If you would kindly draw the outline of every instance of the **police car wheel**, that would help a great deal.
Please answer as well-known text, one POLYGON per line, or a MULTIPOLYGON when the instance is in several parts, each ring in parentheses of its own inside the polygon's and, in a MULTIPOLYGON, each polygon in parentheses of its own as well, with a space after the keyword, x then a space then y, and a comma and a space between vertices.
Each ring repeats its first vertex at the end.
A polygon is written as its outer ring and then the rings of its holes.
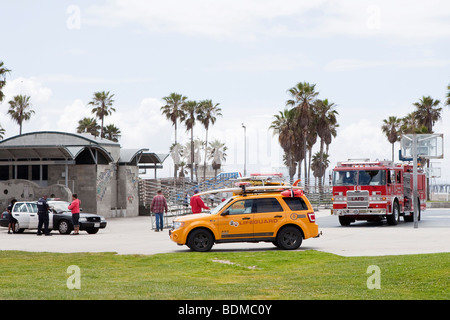
POLYGON ((209 251, 212 247, 214 243, 214 240, 212 234, 208 230, 202 229, 197 229, 193 231, 192 232, 189 236, 187 244, 190 249, 194 251, 201 252, 205 252, 209 251))
POLYGON ((302 234, 296 227, 292 227, 290 226, 281 230, 277 236, 277 239, 278 245, 281 249, 288 250, 294 250, 299 248, 302 242, 303 236, 302 238, 302 234))
POLYGON ((20 225, 18 221, 16 221, 13 228, 13 233, 23 233, 25 229, 21 228, 20 229, 20 225))
POLYGON ((89 234, 94 234, 98 233, 99 229, 100 228, 89 228, 85 230, 87 231, 86 232, 89 234))
POLYGON ((61 220, 58 225, 58 230, 60 233, 61 234, 70 234, 70 233, 72 229, 70 223, 66 220, 61 220))

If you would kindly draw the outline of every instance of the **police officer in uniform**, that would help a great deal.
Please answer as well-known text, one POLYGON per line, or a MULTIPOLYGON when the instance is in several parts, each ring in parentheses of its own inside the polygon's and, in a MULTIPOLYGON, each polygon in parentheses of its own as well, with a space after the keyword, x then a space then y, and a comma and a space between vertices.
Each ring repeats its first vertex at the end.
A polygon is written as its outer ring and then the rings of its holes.
POLYGON ((49 212, 49 206, 47 202, 47 196, 44 196, 39 199, 37 203, 38 211, 38 215, 39 219, 38 224, 38 229, 37 234, 39 237, 42 233, 42 225, 44 225, 44 232, 46 236, 50 236, 52 234, 50 234, 48 229, 49 223, 49 215, 48 210, 49 212))

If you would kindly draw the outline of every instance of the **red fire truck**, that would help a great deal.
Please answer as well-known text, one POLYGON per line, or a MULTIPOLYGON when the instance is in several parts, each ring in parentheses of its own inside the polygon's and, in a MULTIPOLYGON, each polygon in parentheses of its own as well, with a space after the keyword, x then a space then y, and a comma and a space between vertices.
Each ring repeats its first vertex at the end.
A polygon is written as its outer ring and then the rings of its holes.
MULTIPOLYGON (((371 161, 367 160, 339 162, 333 171, 333 193, 332 197, 333 205, 332 214, 338 216, 341 225, 346 226, 357 220, 378 221, 385 219, 389 225, 396 225, 402 215, 405 221, 414 221, 413 192, 413 166, 408 164, 395 164, 389 161, 371 161)), ((426 209, 426 179, 423 170, 419 166, 418 171, 418 216, 420 221, 420 212, 426 209)))

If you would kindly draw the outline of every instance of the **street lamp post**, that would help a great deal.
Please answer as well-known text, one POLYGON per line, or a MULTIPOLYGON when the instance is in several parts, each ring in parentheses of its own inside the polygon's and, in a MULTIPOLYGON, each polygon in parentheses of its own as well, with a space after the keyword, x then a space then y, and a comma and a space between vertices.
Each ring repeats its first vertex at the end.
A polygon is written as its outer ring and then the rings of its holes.
POLYGON ((246 139, 247 141, 246 136, 246 127, 243 122, 242 125, 242 126, 244 130, 244 178, 247 174, 246 172, 247 158, 247 146, 246 139))

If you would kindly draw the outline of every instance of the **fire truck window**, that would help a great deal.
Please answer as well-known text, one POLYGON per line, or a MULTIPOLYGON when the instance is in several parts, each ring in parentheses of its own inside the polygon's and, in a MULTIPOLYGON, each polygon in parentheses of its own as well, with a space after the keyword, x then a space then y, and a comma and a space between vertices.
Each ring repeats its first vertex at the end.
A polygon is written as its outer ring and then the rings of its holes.
POLYGON ((359 174, 359 185, 385 185, 386 183, 386 171, 384 170, 368 170, 364 171, 360 171, 359 174))
POLYGON ((347 186, 356 185, 356 171, 335 171, 334 174, 333 181, 333 185, 338 186, 347 186))
POLYGON ((395 181, 395 171, 391 170, 392 171, 388 171, 387 179, 387 183, 390 184, 395 183, 396 179, 395 181))
POLYGON ((401 172, 400 171, 396 171, 396 175, 397 183, 400 184, 401 184, 401 172))

